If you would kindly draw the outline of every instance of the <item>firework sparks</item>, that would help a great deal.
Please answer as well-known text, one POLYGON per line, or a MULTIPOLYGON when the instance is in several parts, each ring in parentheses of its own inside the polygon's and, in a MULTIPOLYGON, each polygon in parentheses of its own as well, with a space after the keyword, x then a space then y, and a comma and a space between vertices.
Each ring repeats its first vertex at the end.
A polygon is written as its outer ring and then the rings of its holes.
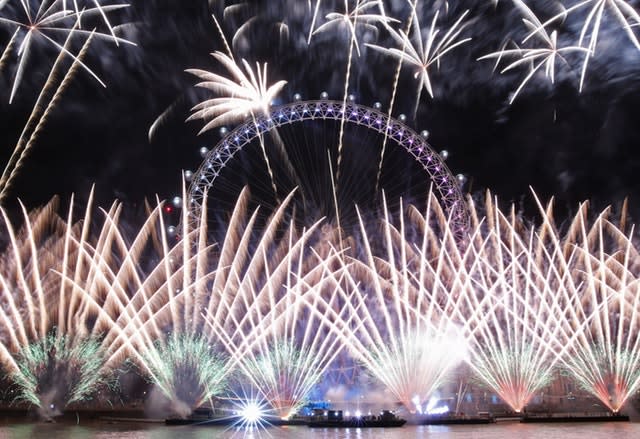
MULTIPOLYGON (((262 241, 249 261, 234 259, 229 273, 225 276, 226 269, 219 272, 212 290, 215 294, 205 318, 212 332, 222 342, 233 359, 233 363, 264 398, 279 417, 287 418, 302 406, 314 385, 318 383, 329 365, 340 352, 339 338, 330 336, 336 329, 328 315, 334 316, 333 309, 320 297, 336 283, 328 264, 332 259, 307 255, 306 245, 316 229, 314 225, 298 237, 290 227, 287 240, 274 256, 269 241, 262 241), (233 267, 248 266, 245 274, 233 267)), ((264 236, 272 237, 272 228, 278 227, 284 212, 285 203, 274 216, 264 236)), ((343 313, 337 313, 336 319, 346 318, 343 313)), ((242 258, 249 256, 240 252, 242 258)))
POLYGON ((359 0, 353 9, 349 10, 349 1, 345 0, 344 5, 345 13, 332 12, 326 15, 327 22, 318 27, 312 34, 317 34, 327 32, 337 26, 346 25, 348 29, 350 38, 358 56, 360 56, 360 46, 357 34, 357 26, 362 26, 368 31, 376 35, 378 34, 378 29, 375 24, 387 24, 399 21, 388 16, 387 17, 379 0, 368 1, 360 2, 359 0), (376 8, 379 13, 372 13, 372 8, 376 8))
POLYGON ((572 222, 577 235, 577 265, 581 274, 577 277, 582 281, 584 286, 570 313, 565 315, 565 324, 559 338, 565 349, 561 358, 563 364, 583 389, 591 393, 616 414, 625 403, 640 387, 640 357, 638 353, 640 348, 640 320, 639 281, 636 275, 639 253, 632 240, 633 227, 627 235, 612 223, 606 211, 601 214, 590 228, 586 226, 585 217, 586 205, 572 222))
POLYGON ((45 0, 40 2, 38 9, 30 7, 30 2, 20 1, 24 18, 11 18, 0 15, 0 24, 14 29, 13 33, 0 58, 0 70, 10 57, 11 52, 15 52, 18 62, 9 101, 12 102, 24 75, 33 46, 38 40, 42 40, 51 45, 58 51, 62 52, 69 56, 104 87, 104 82, 78 57, 69 50, 67 46, 59 41, 61 36, 90 37, 101 40, 111 40, 118 44, 122 43, 134 45, 131 41, 116 36, 116 29, 109 23, 106 13, 129 6, 125 4, 101 6, 96 0, 93 7, 78 9, 78 4, 74 2, 76 9, 72 10, 66 8, 66 1, 58 0, 51 2, 45 0), (81 19, 89 20, 97 16, 101 17, 107 25, 108 33, 97 30, 86 30, 81 28, 81 19))
MULTIPOLYGON (((529 66, 529 71, 511 96, 509 101, 511 105, 518 95, 535 74, 544 67, 544 74, 553 84, 555 80, 556 63, 559 60, 569 65, 564 56, 573 53, 579 53, 589 56, 589 50, 579 46, 558 47, 558 35, 556 29, 549 34, 546 28, 529 8, 521 0, 514 0, 517 6, 525 16, 522 21, 531 32, 523 41, 523 43, 534 37, 547 46, 544 47, 505 49, 480 57, 479 60, 495 58, 497 65, 503 57, 517 59, 501 70, 501 74, 523 66, 529 66)), ((580 82, 580 89, 582 89, 583 75, 580 82)))
POLYGON ((236 81, 217 74, 198 69, 188 69, 187 72, 192 73, 204 81, 196 85, 205 88, 224 96, 207 100, 197 105, 193 109, 194 113, 186 120, 202 119, 209 120, 200 132, 206 131, 222 125, 243 120, 249 117, 267 113, 272 101, 286 85, 286 81, 280 80, 270 86, 267 85, 267 62, 262 65, 257 63, 255 73, 246 60, 242 60, 243 69, 237 65, 231 57, 220 52, 214 52, 213 57, 224 66, 236 81))
MULTIPOLYGON (((250 116, 255 121, 257 115, 267 114, 273 100, 286 84, 285 80, 281 80, 270 86, 267 86, 267 62, 262 67, 257 63, 257 76, 251 69, 247 61, 243 59, 242 63, 247 73, 242 70, 234 61, 232 57, 219 52, 211 54, 230 72, 237 82, 217 74, 197 69, 186 70, 204 80, 196 86, 207 88, 224 96, 207 100, 197 105, 192 109, 194 113, 186 120, 200 119, 211 120, 201 129, 200 133, 204 132, 218 126, 244 119, 250 116)), ((271 179, 273 191, 277 198, 277 189, 274 179, 272 167, 268 158, 264 142, 260 138, 260 144, 267 168, 271 179)), ((274 136, 278 135, 274 131, 274 136)))
POLYGON ((53 333, 28 345, 15 354, 18 369, 9 375, 18 388, 17 401, 24 401, 37 407, 41 417, 49 419, 54 416, 59 415, 66 405, 85 400, 101 386, 108 385, 108 376, 103 368, 104 354, 98 340, 92 338, 76 340, 72 340, 68 337, 53 333))
POLYGON ((167 395, 176 415, 184 416, 209 397, 223 394, 236 378, 251 385, 278 416, 286 417, 303 404, 312 388, 319 383, 344 346, 347 352, 411 411, 423 406, 462 360, 515 410, 523 410, 534 393, 548 384, 559 364, 570 372, 581 386, 616 413, 640 386, 638 371, 640 314, 637 273, 640 256, 629 234, 609 220, 606 211, 588 228, 584 205, 563 237, 552 222, 552 205, 542 208, 543 222, 536 230, 524 225, 513 211, 504 215, 488 197, 485 219, 472 207, 473 226, 466 247, 458 246, 448 218, 433 196, 424 215, 411 206, 394 215, 386 209, 381 228, 368 228, 361 217, 361 238, 343 237, 340 252, 333 247, 334 233, 318 232, 319 223, 299 233, 287 215, 291 194, 259 232, 256 223, 257 214, 247 215, 248 192, 238 202, 219 249, 208 244, 205 207, 198 228, 190 228, 186 205, 179 242, 169 245, 158 205, 131 244, 126 244, 119 225, 120 209, 116 204, 107 213, 96 240, 89 242, 89 220, 81 228, 52 214, 52 207, 26 217, 25 233, 15 232, 4 215, 11 246, 2 259, 1 355, 3 366, 19 390, 19 399, 43 408, 43 416, 50 416, 68 404, 86 399, 126 357, 132 361, 167 395), (153 248, 160 253, 146 273, 140 273, 140 262, 153 248), (53 390, 52 382, 65 382, 65 392, 53 390))
MULTIPOLYGON (((376 249, 371 243, 378 241, 367 235, 366 227, 361 220, 364 253, 343 266, 347 274, 345 290, 356 292, 352 298, 354 322, 345 339, 349 352, 411 412, 415 412, 447 378, 449 374, 466 356, 465 326, 457 324, 455 319, 465 305, 456 291, 463 291, 466 285, 456 277, 457 270, 465 270, 464 265, 450 263, 460 257, 450 230, 446 232, 446 220, 439 224, 445 224, 443 246, 438 245, 430 225, 433 217, 422 216, 410 207, 406 213, 407 217, 416 219, 418 229, 424 233, 422 240, 414 245, 407 238, 413 233, 404 224, 405 212, 401 211, 399 228, 393 227, 388 210, 383 223, 383 249, 376 249), (439 254, 434 263, 430 257, 439 254), (454 350, 449 347, 453 344, 459 347, 454 350)), ((442 220, 447 217, 436 207, 434 216, 442 220)))
POLYGON ((119 366, 124 360, 130 360, 157 385, 170 402, 173 415, 186 417, 193 409, 221 390, 229 373, 225 362, 205 334, 198 335, 203 326, 200 316, 200 308, 205 297, 205 288, 213 273, 208 271, 210 247, 206 239, 206 227, 190 230, 185 220, 180 240, 174 245, 169 244, 162 215, 162 203, 158 204, 131 244, 127 245, 118 226, 119 210, 112 210, 107 216, 107 220, 96 246, 86 246, 83 255, 92 269, 90 280, 81 287, 84 295, 91 298, 99 296, 100 292, 109 291, 101 300, 89 300, 87 307, 96 313, 95 326, 104 332, 102 345, 107 353, 105 365, 109 367, 119 366), (157 262, 148 273, 139 274, 139 263, 144 253, 148 256, 151 251, 158 252, 157 262))
POLYGON ((182 417, 188 416, 194 408, 226 389, 226 382, 228 375, 228 371, 225 366, 226 361, 224 357, 217 352, 207 339, 194 333, 180 333, 174 332, 164 340, 156 342, 154 349, 149 349, 144 352, 143 357, 155 384, 157 384, 171 403, 173 414, 182 417))
POLYGON ((566 284, 571 278, 562 278, 567 263, 562 254, 546 252, 545 231, 550 228, 550 219, 545 216, 545 223, 537 230, 524 228, 513 211, 506 217, 487 195, 487 231, 474 244, 472 276, 474 280, 474 291, 466 297, 471 308, 480 307, 480 298, 489 297, 491 306, 477 314, 478 320, 472 323, 473 330, 469 340, 469 365, 476 375, 495 392, 516 412, 521 412, 536 392, 550 383, 558 360, 556 342, 562 321, 563 309, 572 305, 564 301, 566 284))
POLYGON ((587 68, 591 57, 595 56, 597 45, 602 24, 609 12, 618 22, 627 35, 629 39, 636 48, 640 51, 640 42, 635 33, 633 28, 640 24, 640 15, 628 1, 622 0, 584 0, 570 7, 558 14, 552 17, 543 24, 539 25, 533 32, 537 32, 539 28, 558 20, 563 20, 569 15, 590 7, 583 22, 578 41, 578 45, 587 49, 585 58, 583 62, 580 84, 580 90, 582 90, 587 68))
POLYGON ((91 275, 81 261, 80 254, 88 235, 91 206, 90 201, 83 228, 72 223, 73 207, 72 202, 66 222, 54 213, 55 202, 29 216, 23 208, 25 226, 17 233, 3 210, 4 224, 11 243, 2 258, 0 319, 2 326, 0 342, 0 357, 5 370, 18 387, 19 399, 39 407, 42 417, 50 417, 60 413, 68 404, 86 399, 101 385, 106 383, 110 370, 105 364, 107 352, 100 341, 101 329, 90 324, 97 315, 91 312, 91 303, 100 301, 98 297, 88 297, 80 289, 62 279, 71 278, 78 284, 84 284, 91 275))
POLYGON ((431 24, 423 41, 421 28, 415 7, 412 7, 412 28, 413 38, 401 30, 396 30, 387 25, 390 36, 402 49, 394 48, 388 48, 371 44, 366 45, 382 53, 399 59, 416 69, 413 77, 419 80, 414 117, 415 118, 423 87, 433 98, 433 90, 430 75, 432 64, 438 66, 441 60, 447 53, 471 40, 469 37, 458 39, 465 28, 464 20, 468 13, 467 9, 442 36, 438 39, 440 31, 436 26, 439 14, 439 10, 434 14, 431 24))

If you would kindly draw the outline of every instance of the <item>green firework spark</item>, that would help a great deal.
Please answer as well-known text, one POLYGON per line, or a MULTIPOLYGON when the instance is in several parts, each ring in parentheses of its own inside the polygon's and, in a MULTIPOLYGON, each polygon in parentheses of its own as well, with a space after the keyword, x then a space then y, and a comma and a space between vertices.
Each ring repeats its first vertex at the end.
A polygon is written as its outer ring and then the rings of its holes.
POLYGON ((187 404, 193 408, 215 395, 220 393, 226 386, 227 378, 226 362, 223 356, 217 353, 205 338, 192 334, 180 334, 172 333, 165 342, 156 342, 153 349, 149 350, 145 356, 145 360, 152 380, 170 400, 177 399, 187 404))
POLYGON ((72 403, 88 399, 101 385, 107 384, 108 378, 103 370, 104 356, 99 342, 94 338, 89 338, 74 340, 68 335, 58 336, 54 330, 46 336, 23 347, 16 355, 18 368, 10 377, 19 389, 15 400, 28 402, 38 407, 42 406, 45 394, 54 401, 58 407, 62 408, 72 403))

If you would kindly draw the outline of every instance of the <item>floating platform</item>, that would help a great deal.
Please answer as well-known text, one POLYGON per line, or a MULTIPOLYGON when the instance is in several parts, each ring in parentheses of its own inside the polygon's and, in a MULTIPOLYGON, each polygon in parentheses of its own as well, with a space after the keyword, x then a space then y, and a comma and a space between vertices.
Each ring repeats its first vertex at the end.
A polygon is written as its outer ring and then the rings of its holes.
POLYGON ((242 419, 238 416, 230 416, 226 417, 200 417, 178 418, 171 418, 165 419, 165 424, 171 426, 189 425, 198 426, 224 426, 239 425, 242 423, 242 419))
POLYGON ((316 416, 312 417, 307 421, 307 425, 312 428, 394 428, 401 427, 408 421, 398 417, 391 411, 384 411, 378 416, 370 416, 344 417, 342 410, 329 410, 325 416, 316 416))
POLYGON ((415 422, 411 422, 417 425, 458 425, 481 424, 490 424, 496 422, 494 418, 490 416, 454 415, 448 415, 429 415, 416 418, 415 422))
POLYGON ((166 421, 164 419, 156 418, 131 417, 122 416, 100 416, 98 419, 101 421, 112 423, 128 423, 126 422, 135 423, 162 423, 166 421))
POLYGON ((583 422, 629 422, 630 419, 628 415, 620 414, 608 414, 598 413, 590 414, 569 413, 565 414, 530 414, 523 416, 520 422, 525 423, 560 423, 583 422))
POLYGON ((370 419, 363 417, 360 418, 344 419, 340 421, 326 420, 316 420, 307 422, 307 425, 312 428, 393 428, 402 427, 407 421, 404 419, 385 420, 377 419, 370 419))
POLYGON ((492 415, 494 420, 496 423, 511 422, 519 422, 523 419, 523 414, 519 413, 513 413, 509 414, 498 414, 492 415))
MULTIPOLYGON (((179 425, 206 426, 240 426, 246 424, 246 422, 241 416, 229 416, 225 417, 191 417, 182 419, 178 418, 171 418, 164 420, 165 424, 174 426, 179 425)), ((306 425, 310 422, 304 418, 283 419, 275 417, 267 417, 259 421, 258 424, 263 427, 274 426, 283 426, 306 425)))

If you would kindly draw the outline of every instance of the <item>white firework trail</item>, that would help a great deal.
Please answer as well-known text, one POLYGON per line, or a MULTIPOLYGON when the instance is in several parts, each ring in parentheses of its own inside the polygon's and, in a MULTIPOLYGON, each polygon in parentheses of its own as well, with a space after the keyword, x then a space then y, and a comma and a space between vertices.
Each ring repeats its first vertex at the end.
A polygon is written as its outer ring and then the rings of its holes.
MULTIPOLYGON (((230 357, 231 368, 239 369, 242 375, 257 391, 278 417, 286 418, 302 407, 314 386, 320 381, 328 367, 341 351, 340 338, 330 335, 337 331, 335 319, 349 321, 344 312, 334 312, 333 305, 339 298, 331 265, 336 253, 323 258, 311 250, 309 241, 314 235, 317 224, 298 234, 291 223, 281 245, 273 249, 273 239, 283 217, 290 195, 274 215, 262 238, 252 252, 222 251, 212 290, 212 299, 204 315, 211 332, 225 347, 230 357)), ((249 241, 248 235, 241 240, 249 241)))
POLYGON ((633 45, 640 51, 640 42, 635 33, 633 28, 640 25, 640 15, 636 10, 628 1, 622 0, 584 0, 566 9, 552 17, 532 31, 532 34, 553 22, 565 20, 569 14, 574 14, 578 11, 587 10, 582 26, 578 40, 578 46, 583 47, 587 50, 582 66, 580 85, 580 92, 582 90, 589 62, 591 58, 595 56, 601 28, 604 20, 609 19, 615 19, 622 28, 633 45))
POLYGON ((447 53, 471 40, 470 37, 458 39, 466 26, 464 21, 469 11, 464 11, 456 21, 444 33, 441 38, 438 37, 441 31, 437 26, 439 10, 434 15, 423 41, 422 31, 415 7, 412 5, 412 36, 401 30, 396 30, 387 25, 387 29, 395 43, 401 48, 389 48, 371 44, 365 45, 384 54, 400 59, 410 67, 415 69, 414 78, 418 79, 418 87, 415 107, 413 113, 415 119, 423 87, 433 98, 433 89, 430 77, 430 71, 434 64, 437 68, 441 60, 447 53))
POLYGON ((195 86, 208 89, 221 96, 206 100, 198 104, 192 109, 194 113, 186 120, 203 119, 207 122, 200 132, 204 132, 219 126, 240 121, 250 117, 268 113, 271 103, 287 83, 283 79, 268 86, 267 71, 267 63, 261 64, 257 63, 255 72, 246 60, 242 60, 242 68, 236 64, 232 57, 221 52, 215 52, 211 55, 231 74, 232 79, 218 74, 199 69, 190 69, 186 70, 203 81, 195 86))
MULTIPOLYGON (((349 4, 349 0, 344 0, 344 13, 332 12, 327 15, 328 21, 316 29, 313 33, 315 34, 325 32, 335 26, 338 25, 346 24, 349 31, 349 49, 347 63, 347 68, 345 76, 343 98, 343 105, 346 105, 349 95, 348 91, 349 87, 353 54, 354 47, 358 56, 360 56, 360 51, 358 37, 358 27, 363 26, 377 35, 378 30, 375 24, 382 23, 386 25, 397 20, 387 17, 385 13, 382 4, 379 0, 361 2, 361 0, 357 0, 355 6, 350 11, 349 4), (380 13, 371 13, 370 9, 376 7, 380 13)), ((338 144, 338 150, 336 176, 336 180, 340 180, 345 118, 341 118, 340 129, 338 144)))
POLYGON ((343 290, 351 295, 351 308, 355 314, 352 325, 345 329, 347 349, 355 359, 401 403, 411 412, 417 412, 449 377, 454 368, 467 358, 466 339, 471 331, 458 317, 465 314, 470 322, 475 311, 469 308, 462 298, 472 286, 470 277, 465 274, 467 268, 459 262, 465 257, 447 226, 446 216, 431 196, 425 216, 411 207, 400 211, 400 225, 396 228, 387 209, 382 225, 382 237, 368 235, 365 225, 361 220, 364 250, 361 255, 343 260, 345 276, 343 290), (409 218, 422 235, 416 242, 413 237, 415 230, 404 223, 409 218), (433 221, 445 226, 439 238, 436 230, 431 228, 433 221), (381 254, 371 245, 375 242, 381 242, 383 247, 381 254))
POLYGON ((535 394, 552 381, 559 360, 557 340, 567 308, 573 306, 573 302, 567 299, 567 283, 573 288, 572 278, 566 276, 567 255, 561 252, 548 252, 546 236, 552 227, 548 216, 539 228, 526 227, 513 209, 505 216, 487 194, 487 215, 483 224, 476 222, 475 228, 483 230, 472 245, 475 267, 470 274, 473 278, 474 288, 465 298, 469 303, 469 308, 477 308, 481 299, 489 297, 491 306, 475 315, 479 318, 470 325, 475 329, 469 339, 469 368, 515 412, 521 412, 535 394))
MULTIPOLYGON (((535 39, 542 43, 545 47, 522 48, 508 49, 504 48, 500 50, 481 57, 477 60, 496 59, 496 67, 500 62, 502 58, 515 58, 515 60, 502 69, 499 73, 505 73, 523 66, 528 67, 528 72, 510 97, 509 104, 513 103, 526 84, 541 70, 551 83, 555 82, 556 65, 559 60, 570 67, 565 55, 574 53, 582 54, 588 59, 590 50, 580 46, 558 47, 558 34, 556 29, 549 34, 546 28, 524 2, 520 0, 513 0, 517 7, 524 15, 523 22, 530 32, 524 39, 522 43, 535 39)), ((580 90, 582 89, 583 75, 580 82, 580 90)))
POLYGON ((637 246, 633 241, 634 227, 625 233, 624 228, 615 224, 608 209, 602 212, 589 227, 586 218, 587 207, 585 203, 574 220, 570 232, 574 234, 577 257, 575 277, 581 281, 582 288, 573 308, 565 315, 564 324, 559 339, 560 345, 567 347, 561 358, 562 363, 582 388, 596 397, 614 413, 618 413, 628 400, 640 387, 640 281, 637 276, 640 257, 637 246))
POLYGON ((89 38, 94 38, 98 40, 111 40, 118 44, 122 43, 136 45, 129 40, 116 36, 117 28, 112 26, 107 19, 107 13, 129 6, 125 4, 103 6, 94 0, 94 6, 74 11, 66 8, 66 1, 58 0, 51 1, 41 0, 37 8, 31 8, 29 1, 24 0, 20 1, 24 16, 23 20, 11 18, 0 15, 0 24, 13 29, 13 33, 0 58, 0 71, 13 52, 18 60, 10 96, 9 103, 13 102, 15 95, 25 73, 33 45, 39 41, 43 41, 69 56, 104 87, 107 85, 80 59, 68 49, 67 45, 60 42, 60 37, 89 38), (107 25, 108 33, 95 29, 91 30, 81 29, 81 18, 89 19, 97 16, 102 17, 107 25))

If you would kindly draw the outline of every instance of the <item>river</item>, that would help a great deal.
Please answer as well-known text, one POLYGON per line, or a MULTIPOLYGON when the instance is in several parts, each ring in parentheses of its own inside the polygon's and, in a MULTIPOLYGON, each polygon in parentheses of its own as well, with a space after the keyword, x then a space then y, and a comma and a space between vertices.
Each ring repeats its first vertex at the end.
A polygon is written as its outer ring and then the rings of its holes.
POLYGON ((640 438, 640 423, 632 422, 598 423, 528 424, 523 424, 516 422, 507 422, 487 425, 429 426, 406 426, 399 428, 377 429, 337 429, 333 428, 315 429, 303 426, 271 427, 251 431, 220 427, 166 426, 162 424, 93 422, 85 424, 55 423, 12 423, 0 423, 0 439, 87 439, 91 438, 110 439, 171 439, 175 438, 194 439, 216 438, 227 439, 236 438, 259 439, 266 438, 285 439, 384 439, 434 438, 441 439, 533 439, 537 438, 584 439, 615 439, 640 438))

